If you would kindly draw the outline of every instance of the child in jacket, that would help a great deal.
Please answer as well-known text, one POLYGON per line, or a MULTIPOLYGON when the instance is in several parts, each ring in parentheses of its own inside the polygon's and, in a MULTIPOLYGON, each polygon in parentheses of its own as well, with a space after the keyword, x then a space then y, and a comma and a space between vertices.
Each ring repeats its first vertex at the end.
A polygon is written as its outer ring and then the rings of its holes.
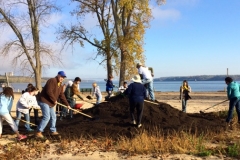
POLYGON ((112 96, 113 88, 116 86, 112 84, 114 83, 113 82, 112 79, 113 81, 113 76, 111 75, 109 75, 107 80, 106 83, 107 81, 106 86, 106 91, 108 95, 107 94, 106 98, 110 98, 111 94, 112 96))
POLYGON ((96 105, 97 105, 101 102, 102 96, 100 89, 100 88, 95 81, 92 85, 93 87, 92 97, 93 96, 94 97, 95 96, 97 100, 96 101, 96 105))
POLYGON ((21 119, 21 115, 24 114, 25 120, 26 121, 25 126, 28 132, 29 131, 34 131, 30 126, 30 119, 29 108, 30 110, 33 106, 34 109, 40 109, 40 107, 37 102, 36 97, 36 96, 38 93, 38 89, 36 87, 32 86, 27 88, 25 94, 24 92, 18 101, 17 104, 17 109, 16 114, 17 112, 17 118, 15 122, 17 126, 19 126, 19 122, 21 119))
POLYGON ((2 136, 2 131, 3 123, 3 119, 5 119, 15 133, 16 133, 18 140, 21 140, 27 138, 27 136, 19 134, 18 129, 18 128, 14 122, 14 121, 9 113, 9 106, 12 106, 13 100, 14 97, 12 88, 8 87, 5 87, 3 91, 0 95, 0 139, 2 136))

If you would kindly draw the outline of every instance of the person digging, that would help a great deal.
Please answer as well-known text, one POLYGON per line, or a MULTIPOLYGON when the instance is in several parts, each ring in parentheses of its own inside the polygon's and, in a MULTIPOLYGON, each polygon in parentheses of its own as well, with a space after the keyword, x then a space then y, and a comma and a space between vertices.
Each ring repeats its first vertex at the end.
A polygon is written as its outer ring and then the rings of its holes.
POLYGON ((235 106, 238 117, 238 124, 240 124, 240 84, 234 81, 233 80, 231 77, 227 77, 225 78, 225 82, 227 85, 227 95, 229 102, 229 107, 228 114, 226 120, 227 126, 231 127, 232 128, 233 123, 232 118, 233 120, 233 116, 234 106, 235 106))

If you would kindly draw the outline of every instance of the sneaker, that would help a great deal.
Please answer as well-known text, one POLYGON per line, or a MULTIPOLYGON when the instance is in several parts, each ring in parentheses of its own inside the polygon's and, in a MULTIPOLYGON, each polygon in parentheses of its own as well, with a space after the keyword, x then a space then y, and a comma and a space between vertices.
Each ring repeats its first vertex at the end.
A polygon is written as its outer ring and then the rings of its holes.
POLYGON ((51 135, 59 135, 59 133, 57 132, 52 132, 51 135))
POLYGON ((18 137, 17 138, 19 141, 27 138, 27 136, 25 135, 21 135, 18 137))
POLYGON ((134 125, 136 125, 136 121, 134 119, 131 123, 134 125))
POLYGON ((136 127, 140 128, 142 125, 143 124, 140 124, 136 127))
POLYGON ((36 132, 35 137, 38 138, 44 139, 45 138, 42 134, 42 132, 36 132))

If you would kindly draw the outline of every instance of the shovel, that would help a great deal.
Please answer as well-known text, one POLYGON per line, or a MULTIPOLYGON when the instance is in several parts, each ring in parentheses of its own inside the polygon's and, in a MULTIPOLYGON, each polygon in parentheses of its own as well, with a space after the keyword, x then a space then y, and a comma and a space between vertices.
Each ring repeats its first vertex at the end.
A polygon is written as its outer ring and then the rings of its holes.
POLYGON ((14 118, 14 119, 19 120, 23 122, 27 123, 33 126, 37 126, 37 125, 26 121, 21 119, 14 118))
POLYGON ((152 103, 152 104, 159 105, 159 103, 154 102, 146 100, 144 100, 145 102, 152 103))
POLYGON ((79 111, 75 109, 69 108, 67 106, 57 102, 57 104, 69 109, 81 114, 87 117, 92 118, 94 117, 91 116, 86 114, 79 111))
POLYGON ((205 109, 202 111, 200 111, 201 114, 205 112, 203 111, 205 111, 216 106, 225 102, 229 100, 228 99, 226 100, 225 100, 214 105, 205 109))

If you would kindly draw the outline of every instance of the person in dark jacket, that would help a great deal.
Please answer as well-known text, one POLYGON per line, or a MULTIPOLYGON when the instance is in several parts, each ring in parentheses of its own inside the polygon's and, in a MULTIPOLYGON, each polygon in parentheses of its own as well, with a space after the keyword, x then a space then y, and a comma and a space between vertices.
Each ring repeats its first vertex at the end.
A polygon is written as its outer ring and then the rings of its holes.
POLYGON ((107 80, 105 81, 107 82, 106 85, 106 91, 108 95, 107 94, 106 98, 110 98, 112 94, 113 90, 113 88, 116 86, 114 85, 112 79, 113 81, 113 76, 111 75, 109 75, 107 80))
POLYGON ((229 107, 228 114, 226 120, 227 124, 231 127, 233 123, 232 120, 233 116, 234 106, 235 106, 238 117, 238 122, 240 125, 240 87, 239 83, 235 82, 231 77, 227 77, 225 78, 225 82, 227 85, 227 95, 229 102, 229 107))
MULTIPOLYGON (((74 109, 75 103, 75 98, 73 98, 74 93, 73 92, 73 82, 71 81, 69 81, 64 93, 66 98, 68 102, 72 109, 73 107, 74 109)), ((71 119, 73 118, 73 111, 71 110, 69 110, 69 114, 71 119)), ((66 109, 64 111, 65 111, 65 115, 67 111, 66 109)), ((64 113, 63 111, 63 115, 64 113)))
POLYGON ((141 121, 143 112, 144 104, 144 100, 146 97, 146 90, 144 86, 141 82, 141 77, 139 75, 135 75, 132 79, 133 83, 130 84, 124 93, 126 95, 129 97, 130 111, 131 116, 132 120, 132 124, 136 125, 137 123, 137 127, 140 128, 142 126, 141 121), (135 120, 134 115, 134 111, 136 107, 137 113, 137 121, 135 120))
POLYGON ((41 108, 43 117, 37 128, 38 131, 35 136, 38 138, 44 138, 44 135, 43 137, 42 133, 50 120, 50 130, 52 135, 58 135, 58 133, 56 129, 56 114, 54 108, 54 107, 57 103, 58 98, 60 99, 63 104, 69 108, 70 108, 69 104, 67 101, 65 96, 63 92, 63 88, 62 83, 66 75, 63 71, 59 71, 57 76, 54 78, 49 79, 46 83, 38 97, 38 101, 39 105, 41 108))
POLYGON ((191 92, 191 88, 188 84, 188 82, 189 81, 185 80, 181 83, 183 84, 180 86, 180 96, 179 98, 182 102, 182 111, 185 112, 186 112, 187 104, 187 102, 190 98, 191 100, 191 98, 189 94, 191 92))

